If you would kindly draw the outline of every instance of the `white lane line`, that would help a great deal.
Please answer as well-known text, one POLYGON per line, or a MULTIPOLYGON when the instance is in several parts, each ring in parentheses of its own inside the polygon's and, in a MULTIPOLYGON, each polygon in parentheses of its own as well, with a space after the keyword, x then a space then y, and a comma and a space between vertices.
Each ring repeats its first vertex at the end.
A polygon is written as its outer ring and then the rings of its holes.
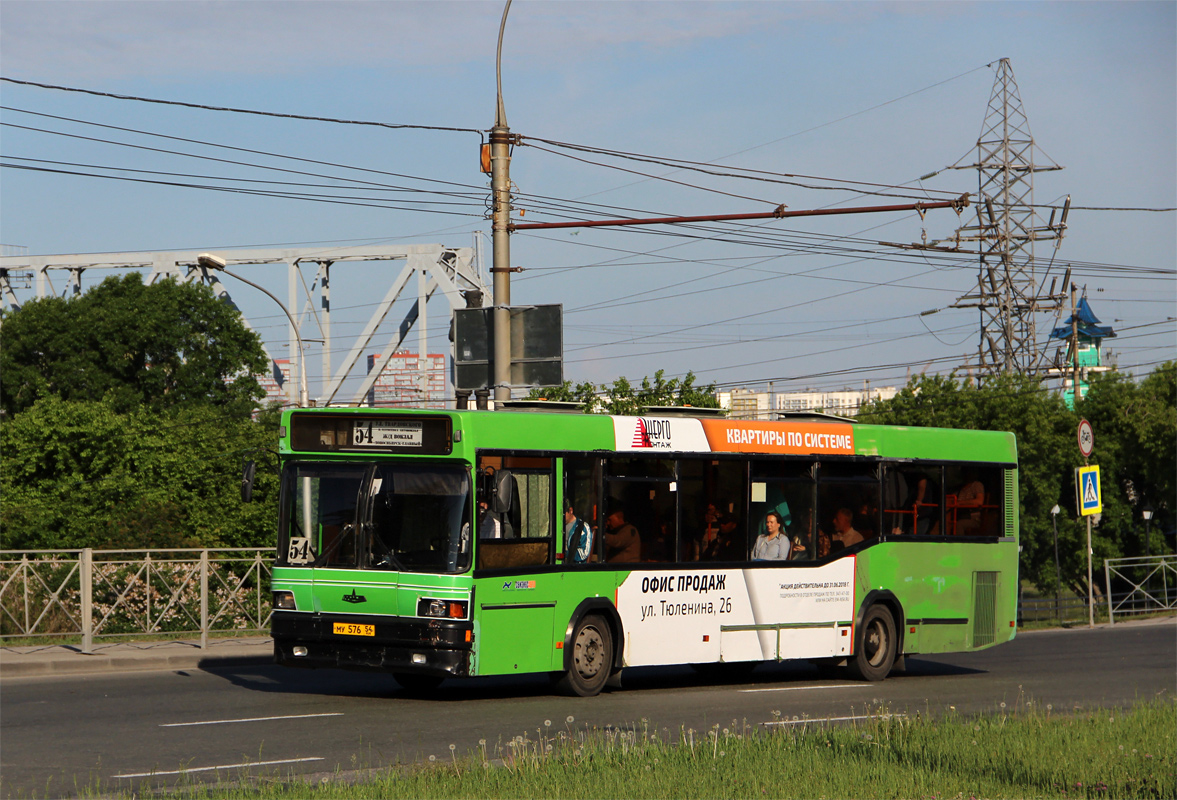
POLYGON ((174 727, 208 725, 238 723, 295 719, 325 717, 344 716, 344 712, 330 712, 324 713, 278 716, 273 716, 250 718, 232 719, 160 724, 159 727, 174 727))
POLYGON ((124 779, 173 775, 177 775, 217 770, 286 764, 325 760, 321 757, 307 757, 303 758, 252 762, 185 769, 181 770, 118 774, 110 777, 117 779, 124 779))
POLYGON ((866 688, 867 684, 846 684, 842 685, 819 685, 809 686, 781 687, 748 689, 736 690, 743 693, 777 692, 802 690, 823 689, 860 688, 866 688))
POLYGON ((782 726, 789 725, 800 725, 812 723, 843 721, 874 719, 883 719, 901 715, 884 714, 882 715, 860 715, 836 717, 816 718, 810 718, 795 720, 770 721, 761 723, 766 726, 778 725, 782 726))

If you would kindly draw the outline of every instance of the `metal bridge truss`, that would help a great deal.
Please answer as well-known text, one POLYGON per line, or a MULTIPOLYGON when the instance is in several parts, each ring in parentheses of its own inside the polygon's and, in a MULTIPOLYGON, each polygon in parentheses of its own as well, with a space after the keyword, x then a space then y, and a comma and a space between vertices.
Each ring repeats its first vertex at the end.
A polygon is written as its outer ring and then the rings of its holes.
MULTIPOLYGON (((297 325, 288 325, 289 353, 299 353, 299 341, 321 345, 323 377, 317 403, 358 406, 366 402, 368 392, 395 352, 403 346, 414 326, 418 335, 421 397, 426 397, 427 377, 427 314, 421 312, 438 292, 449 305, 446 316, 447 328, 454 309, 467 307, 464 292, 475 290, 490 298, 475 261, 476 248, 449 248, 434 244, 419 245, 375 246, 334 249, 257 249, 217 252, 230 270, 251 265, 286 263, 288 270, 286 306, 297 325), (341 362, 334 364, 330 296, 333 266, 382 261, 404 262, 341 362), (349 401, 336 400, 361 356, 387 330, 388 336, 379 364, 375 363, 349 401), (417 297, 394 331, 384 321, 401 295, 412 296, 417 297), (316 270, 308 281, 311 264, 316 270)), ((207 268, 198 261, 199 252, 136 252, 41 256, 0 256, 0 301, 6 308, 20 308, 17 290, 35 289, 35 297, 80 295, 82 273, 90 269, 148 270, 147 283, 170 277, 183 281, 200 281, 209 285, 220 298, 237 308, 216 270, 207 268)), ((300 374, 295 372, 285 389, 292 402, 297 396, 300 374)), ((305 370, 307 365, 292 357, 292 370, 305 370)))

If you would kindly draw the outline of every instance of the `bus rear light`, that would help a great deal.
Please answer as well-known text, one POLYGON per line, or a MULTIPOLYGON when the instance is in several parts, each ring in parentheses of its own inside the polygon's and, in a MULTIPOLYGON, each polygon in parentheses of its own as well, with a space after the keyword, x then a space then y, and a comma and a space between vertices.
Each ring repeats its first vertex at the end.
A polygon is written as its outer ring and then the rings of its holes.
POLYGON ((272 606, 274 609, 287 610, 296 610, 296 605, 293 592, 289 591, 272 591, 272 606))
POLYGON ((304 657, 308 655, 308 651, 307 647, 303 646, 295 646, 292 648, 292 652, 295 657, 304 657))
POLYGON ((439 618, 466 619, 468 606, 467 601, 453 601, 423 597, 418 600, 417 609, 418 616, 439 618))
POLYGON ((413 653, 411 657, 411 662, 415 665, 422 665, 426 664, 427 660, 424 654, 413 653))

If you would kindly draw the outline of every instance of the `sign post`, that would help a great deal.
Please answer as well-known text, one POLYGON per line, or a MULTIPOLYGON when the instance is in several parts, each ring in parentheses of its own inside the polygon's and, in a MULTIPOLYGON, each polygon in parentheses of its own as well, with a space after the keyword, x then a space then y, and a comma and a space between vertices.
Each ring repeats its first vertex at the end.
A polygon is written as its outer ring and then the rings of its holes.
POLYGON ((1076 483, 1078 499, 1078 507, 1082 516, 1086 517, 1087 531, 1087 563, 1089 628, 1094 628, 1094 621, 1092 551, 1092 516, 1102 514, 1099 467, 1086 465, 1093 451, 1094 436, 1091 424, 1085 419, 1081 419, 1077 431, 1077 438, 1080 451, 1084 458, 1085 466, 1076 470, 1076 483))

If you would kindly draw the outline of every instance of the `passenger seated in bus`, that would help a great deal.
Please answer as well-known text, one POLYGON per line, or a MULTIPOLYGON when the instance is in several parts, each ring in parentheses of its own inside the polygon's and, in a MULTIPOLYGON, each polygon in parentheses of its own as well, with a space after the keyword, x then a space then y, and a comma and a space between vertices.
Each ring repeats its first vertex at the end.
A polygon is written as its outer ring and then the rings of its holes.
POLYGON ((892 528, 892 533, 898 535, 912 532, 912 521, 915 522, 914 531, 918 536, 928 535, 939 514, 938 509, 938 489, 936 484, 928 475, 921 473, 914 473, 906 476, 907 494, 900 507, 903 512, 901 524, 892 528))
POLYGON ((877 527, 878 509, 872 506, 869 501, 864 501, 860 506, 857 514, 852 517, 852 525, 861 534, 864 539, 876 537, 877 531, 877 527))
POLYGON ((703 512, 704 531, 697 544, 697 560, 710 561, 743 559, 746 552, 740 553, 739 548, 735 541, 735 535, 738 524, 733 518, 723 512, 713 503, 708 503, 703 512))
POLYGON ((626 522, 624 509, 618 508, 610 512, 605 521, 604 541, 606 548, 606 562, 639 562, 641 557, 641 541, 639 533, 633 525, 626 522))
POLYGON ((489 511, 488 503, 481 501, 478 504, 478 524, 479 538, 486 539, 497 539, 502 538, 501 525, 497 515, 489 511))
POLYGON ((865 540, 863 535, 852 526, 853 514, 850 509, 844 507, 838 509, 833 518, 833 527, 835 532, 832 538, 832 544, 839 545, 838 549, 852 546, 865 540))
POLYGON ((970 471, 965 473, 965 484, 956 494, 956 505, 959 510, 956 513, 956 535, 979 535, 981 527, 981 507, 984 503, 985 491, 983 484, 977 477, 975 472, 970 471))
MULTIPOLYGON (((816 558, 816 546, 813 521, 813 507, 804 509, 799 525, 794 526, 789 558, 793 560, 803 560, 816 558)), ((786 525, 790 524, 786 520, 786 525)))
POLYGON ((763 560, 788 560, 790 552, 791 543, 784 531, 785 524, 782 515, 775 511, 771 511, 766 515, 765 522, 766 533, 758 537, 753 548, 752 559, 756 561, 763 560))
POLYGON ((670 551, 668 543, 672 538, 669 533, 667 521, 659 521, 654 528, 656 532, 654 536, 648 539, 644 538, 641 545, 642 561, 649 562, 663 562, 669 560, 670 551))
POLYGON ((590 526, 576 516, 570 500, 565 497, 564 504, 564 521, 565 525, 564 548, 564 559, 566 564, 582 564, 590 561, 592 553, 593 535, 590 526))

